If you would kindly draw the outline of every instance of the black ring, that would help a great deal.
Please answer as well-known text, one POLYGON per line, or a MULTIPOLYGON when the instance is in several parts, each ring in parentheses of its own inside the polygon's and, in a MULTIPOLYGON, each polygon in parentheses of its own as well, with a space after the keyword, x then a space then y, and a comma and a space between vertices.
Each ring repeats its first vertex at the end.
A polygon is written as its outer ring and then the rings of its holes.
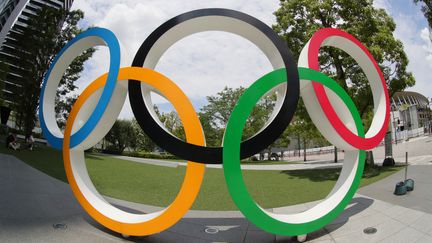
MULTIPOLYGON (((293 116, 296 109, 299 97, 299 80, 297 66, 290 50, 282 39, 268 26, 259 20, 251 16, 241 12, 225 9, 212 8, 196 10, 179 15, 169 20, 157 28, 143 43, 140 47, 133 61, 132 66, 138 67, 142 67, 151 49, 160 37, 169 30, 177 25, 195 18, 209 16, 224 16, 242 21, 254 27, 260 31, 272 42, 279 52, 281 56, 287 72, 287 87, 285 96, 280 110, 267 127, 257 134, 249 139, 241 142, 241 158, 247 158, 261 151, 266 148, 278 138, 289 124, 293 116)), ((222 147, 205 147, 191 144, 183 141, 166 132, 153 118, 146 106, 141 91, 141 82, 134 80, 129 80, 128 84, 129 98, 132 110, 139 124, 145 133, 159 146, 169 152, 183 159, 206 164, 222 164, 222 147)))

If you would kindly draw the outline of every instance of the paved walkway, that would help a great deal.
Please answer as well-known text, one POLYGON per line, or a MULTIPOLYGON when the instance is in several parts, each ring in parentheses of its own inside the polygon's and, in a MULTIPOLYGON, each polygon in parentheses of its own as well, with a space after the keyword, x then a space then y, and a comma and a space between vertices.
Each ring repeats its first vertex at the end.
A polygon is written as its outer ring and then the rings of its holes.
MULTIPOLYGON (((341 168, 344 157, 344 152, 338 152, 338 163, 334 163, 334 153, 315 155, 308 155, 308 161, 304 163, 294 164, 295 163, 254 165, 248 164, 242 164, 241 166, 242 170, 294 170, 313 169, 336 168, 341 168)), ((395 161, 399 163, 405 163, 405 152, 410 150, 409 157, 409 163, 412 165, 419 165, 432 164, 432 155, 429 148, 432 144, 432 137, 426 136, 422 137, 414 138, 406 142, 400 143, 393 145, 393 152, 395 161)), ((187 162, 178 162, 172 161, 168 162, 163 160, 151 159, 116 155, 100 154, 100 155, 147 164, 170 167, 186 166, 187 162)), ((373 149, 375 164, 381 165, 385 157, 384 146, 381 146, 373 149)), ((206 168, 217 168, 221 169, 223 165, 208 164, 206 168)), ((303 158, 295 157, 291 157, 286 159, 289 162, 301 160, 303 158)))
MULTIPOLYGON (((312 169, 335 168, 339 168, 342 166, 342 162, 334 163, 330 163, 326 161, 318 161, 314 163, 300 164, 289 163, 281 164, 272 164, 254 165, 242 164, 241 166, 242 170, 293 170, 312 169)), ((171 167, 185 166, 188 164, 185 162, 177 162, 173 161, 168 162, 163 160, 159 160, 143 158, 131 157, 127 156, 113 155, 100 154, 98 155, 106 156, 131 161, 147 164, 162 166, 171 167)), ((222 169, 222 164, 207 164, 206 167, 209 168, 217 168, 222 169)))
MULTIPOLYGON (((125 239, 119 235, 104 228, 90 218, 80 207, 73 196, 68 185, 36 170, 11 155, 0 155, 0 191, 2 196, 0 200, 0 242, 120 242, 124 241, 147 242, 292 242, 291 237, 282 237, 266 233, 257 228, 242 217, 240 213, 235 211, 227 212, 191 211, 180 222, 162 233, 146 237, 132 237, 125 239), (67 225, 66 229, 54 229, 52 224, 63 223, 67 225), (219 233, 209 234, 204 231, 208 228, 216 229, 219 233)), ((401 207, 398 202, 394 203, 385 202, 387 198, 380 200, 358 194, 340 217, 324 228, 308 235, 308 241, 314 242, 432 242, 432 215, 419 203, 418 208, 413 209, 411 203, 401 207), (377 233, 370 235, 363 234, 363 229, 370 226, 377 228, 377 233)), ((159 208, 108 198, 106 199, 124 210, 136 212, 151 212, 159 208)), ((420 192, 432 181, 432 177, 427 176, 426 167, 417 169, 414 165, 410 169, 410 175, 417 180, 416 187, 420 192), (418 173, 422 174, 424 171, 425 175, 417 177, 418 173)), ((271 209, 274 213, 288 213, 299 212, 309 209, 315 202, 295 206, 271 209)), ((378 183, 377 187, 382 186, 381 194, 392 194, 384 184, 389 182, 378 183)), ((368 191, 373 192, 373 188, 366 187, 359 192, 368 195, 368 191)), ((415 191, 409 195, 397 199, 409 198, 415 191)), ((400 171, 395 178, 402 175, 400 171)), ((416 199, 424 200, 420 197, 416 199)))
POLYGON ((404 180, 404 175, 405 171, 403 170, 388 177, 376 183, 370 185, 363 188, 359 189, 359 193, 384 201, 398 205, 422 211, 427 213, 432 214, 432 165, 415 165, 408 167, 408 174, 407 178, 413 179, 415 183, 415 190, 409 193, 405 196, 397 196, 393 194, 396 183, 404 180))

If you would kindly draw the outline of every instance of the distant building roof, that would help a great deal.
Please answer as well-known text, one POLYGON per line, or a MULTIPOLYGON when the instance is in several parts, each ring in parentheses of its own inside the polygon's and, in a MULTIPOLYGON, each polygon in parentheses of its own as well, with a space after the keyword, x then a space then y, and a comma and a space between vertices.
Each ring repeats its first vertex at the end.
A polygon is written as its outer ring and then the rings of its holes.
POLYGON ((403 91, 399 92, 396 92, 391 99, 391 105, 393 110, 399 110, 401 106, 407 106, 416 105, 420 108, 428 108, 429 106, 429 100, 423 95, 419 93, 411 91, 403 91))

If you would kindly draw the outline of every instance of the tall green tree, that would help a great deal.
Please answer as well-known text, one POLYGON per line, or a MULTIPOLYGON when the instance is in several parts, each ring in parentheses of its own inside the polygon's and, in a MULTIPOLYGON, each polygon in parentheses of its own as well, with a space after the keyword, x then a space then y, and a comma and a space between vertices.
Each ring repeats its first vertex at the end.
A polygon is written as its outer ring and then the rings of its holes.
MULTIPOLYGON (((365 45, 379 64, 386 80, 391 97, 394 93, 416 84, 413 75, 407 71, 408 59, 403 49, 403 44, 393 36, 396 25, 390 16, 382 9, 373 8, 372 0, 360 0, 356 1, 342 0, 281 0, 279 9, 275 13, 278 22, 273 26, 274 30, 284 38, 296 58, 297 58, 305 44, 318 29, 329 27, 342 29, 353 35, 365 45)), ((348 55, 340 50, 330 47, 325 47, 321 50, 319 59, 321 66, 321 70, 337 81, 351 96, 356 104, 362 117, 372 110, 373 106, 372 92, 365 76, 358 64, 348 55)))
MULTIPOLYGON (((417 4, 420 3, 421 7, 421 9, 424 15, 427 20, 429 25, 429 29, 431 29, 432 27, 432 0, 415 0, 413 1, 417 4)), ((432 39, 432 36, 430 36, 431 37, 432 39)))
POLYGON ((298 147, 299 151, 299 157, 300 155, 300 150, 303 146, 303 160, 305 161, 307 160, 306 151, 307 147, 313 143, 317 145, 324 145, 329 144, 325 140, 321 134, 317 129, 310 118, 302 101, 300 100, 299 104, 294 117, 287 130, 287 134, 294 138, 297 138, 298 147))
MULTIPOLYGON (((314 33, 321 28, 336 28, 344 30, 353 35, 367 47, 381 68, 391 97, 395 92, 400 91, 415 84, 413 74, 407 71, 408 59, 403 49, 403 43, 392 36, 396 26, 390 16, 382 9, 373 8, 372 0, 360 0, 356 1, 342 0, 281 0, 280 7, 275 13, 278 22, 272 27, 287 43, 295 58, 299 57, 301 50, 314 33)), ((320 53, 319 60, 322 71, 339 83, 353 99, 366 126, 369 126, 373 103, 372 93, 366 77, 356 61, 347 54, 342 51, 332 47, 322 47, 320 53)), ((297 123, 303 125, 305 130, 297 132, 306 139, 316 133, 316 127, 308 125, 309 121, 304 114, 296 117, 297 123)), ((299 102, 298 113, 306 111, 301 107, 303 103, 299 102)), ((335 160, 337 155, 335 152, 335 160)))
POLYGON ((88 60, 92 55, 96 49, 91 48, 81 55, 75 58, 75 60, 70 64, 62 78, 58 87, 55 101, 57 106, 55 107, 57 122, 60 128, 64 128, 69 114, 71 110, 72 106, 78 97, 78 95, 73 93, 77 88, 75 83, 80 77, 81 72, 84 70, 84 62, 88 60))
MULTIPOLYGON (((232 88, 225 87, 223 90, 212 96, 208 96, 207 99, 208 104, 202 107, 200 114, 201 122, 204 123, 203 127, 206 133, 213 134, 218 137, 211 140, 211 145, 216 146, 220 146, 222 142, 223 133, 233 110, 239 99, 246 89, 244 87, 232 88)), ((242 139, 244 140, 251 137, 261 129, 270 116, 274 106, 276 98, 274 94, 271 94, 261 99, 255 107, 247 120, 245 125, 242 139)))
MULTIPOLYGON (((16 49, 18 50, 17 54, 19 65, 22 70, 23 81, 22 86, 15 90, 15 97, 14 112, 15 110, 18 125, 27 134, 31 132, 35 126, 40 91, 42 82, 52 61, 57 53, 73 38, 82 31, 78 26, 78 21, 82 19, 84 14, 81 10, 68 11, 46 7, 41 9, 38 13, 29 19, 27 28, 21 33, 16 35, 17 43, 16 49)), ((92 54, 94 50, 91 49, 83 53, 83 55, 75 59, 66 71, 60 84, 59 93, 66 94, 77 87, 72 83, 79 78, 79 75, 83 68, 83 64, 92 54)), ((56 102, 69 102, 60 98, 56 102)))
POLYGON ((211 147, 217 147, 221 146, 221 137, 223 136, 223 132, 220 128, 213 125, 212 116, 213 115, 208 112, 204 112, 200 111, 198 115, 204 132, 206 142, 206 146, 211 147))
POLYGON ((145 134, 139 125, 136 119, 132 119, 132 128, 135 135, 133 138, 135 138, 130 140, 130 147, 136 151, 141 151, 152 152, 156 148, 156 144, 145 134))
POLYGON ((159 119, 162 123, 168 130, 171 134, 184 141, 186 137, 183 125, 178 115, 175 111, 169 111, 171 112, 161 113, 157 112, 158 117, 159 119))
POLYGON ((136 134, 132 124, 132 121, 120 119, 115 122, 113 126, 105 137, 106 141, 107 141, 112 145, 107 148, 113 152, 120 154, 127 148, 129 147, 133 149, 137 148, 137 134, 136 134))
POLYGON ((0 106, 6 105, 5 100, 5 96, 4 92, 5 86, 5 82, 7 75, 9 71, 9 66, 4 61, 0 61, 0 106))

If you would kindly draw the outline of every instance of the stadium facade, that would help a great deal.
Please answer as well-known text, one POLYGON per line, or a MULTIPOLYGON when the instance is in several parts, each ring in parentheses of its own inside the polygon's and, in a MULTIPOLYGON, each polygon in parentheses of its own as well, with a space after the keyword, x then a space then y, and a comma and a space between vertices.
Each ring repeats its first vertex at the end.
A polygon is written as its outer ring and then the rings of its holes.
POLYGON ((420 93, 409 91, 405 91, 401 92, 396 92, 391 99, 391 119, 392 139, 401 140, 411 137, 419 136, 425 133, 431 133, 431 126, 432 112, 431 112, 429 99, 420 93))

